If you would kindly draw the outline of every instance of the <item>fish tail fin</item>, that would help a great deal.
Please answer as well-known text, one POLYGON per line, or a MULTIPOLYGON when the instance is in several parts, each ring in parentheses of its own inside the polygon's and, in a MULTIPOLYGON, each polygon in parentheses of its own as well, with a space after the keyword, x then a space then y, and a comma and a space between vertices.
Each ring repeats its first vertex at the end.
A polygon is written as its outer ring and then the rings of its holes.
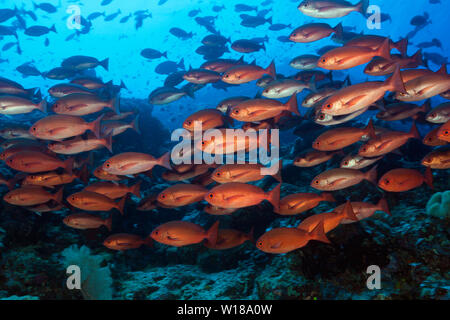
POLYGON ((142 181, 140 181, 138 182, 131 187, 131 193, 135 195, 136 197, 140 198, 141 194, 140 196, 140 189, 142 181))
POLYGON ((416 66, 425 65, 425 63, 422 56, 422 50, 420 49, 410 58, 418 65, 416 66))
POLYGON ((219 221, 216 221, 210 228, 206 233, 206 237, 207 242, 213 246, 215 246, 216 245, 218 233, 219 221))
POLYGON ((73 174, 72 173, 74 162, 74 158, 69 158, 63 162, 63 167, 69 174, 73 174))
POLYGON ((120 114, 120 100, 118 96, 114 96, 109 102, 108 107, 113 110, 116 114, 120 114))
POLYGON ((164 58, 168 59, 167 53, 169 52, 166 51, 162 53, 162 57, 166 57, 164 58))
POLYGON ((100 60, 100 65, 107 71, 109 71, 109 58, 107 58, 105 59, 101 61, 100 60))
POLYGON ((131 125, 131 128, 134 130, 140 135, 141 133, 139 125, 140 116, 138 114, 133 121, 131 125))
POLYGON ((324 223, 322 219, 317 225, 309 234, 310 238, 310 240, 315 240, 330 244, 332 244, 326 236, 324 228, 324 223))
POLYGON ((85 162, 82 167, 77 174, 78 179, 80 179, 83 183, 87 184, 89 180, 89 175, 88 166, 85 162))
POLYGON ((111 213, 107 219, 105 219, 104 224, 107 229, 111 232, 112 228, 112 215, 111 213))
POLYGON ((112 146, 112 132, 110 132, 110 133, 103 137, 102 140, 102 145, 106 147, 110 153, 113 153, 112 146))
POLYGON ((144 245, 149 247, 152 248, 154 247, 154 243, 153 239, 149 236, 143 240, 143 243, 144 245))
POLYGON ((300 111, 299 113, 298 106, 297 95, 295 92, 290 98, 286 104, 284 105, 289 109, 287 109, 288 111, 300 116, 300 111))
POLYGON ((271 26, 273 23, 273 17, 271 17, 266 20, 271 26))
POLYGON ((430 167, 427 167, 425 171, 424 178, 425 183, 432 189, 434 190, 433 181, 433 177, 432 172, 430 167))
POLYGON ((89 124, 89 128, 95 135, 99 140, 100 137, 101 121, 104 115, 105 114, 101 114, 97 119, 90 123, 89 124))
POLYGON ((56 28, 54 23, 53 25, 50 29, 50 31, 55 32, 53 33, 57 33, 56 28))
POLYGON ((378 56, 386 59, 389 60, 391 59, 390 50, 390 39, 388 38, 386 38, 377 50, 377 54, 376 55, 378 56))
POLYGON ((254 228, 252 225, 252 227, 248 234, 246 234, 246 239, 251 242, 253 243, 255 242, 254 235, 254 228))
POLYGON ((279 183, 276 187, 267 193, 267 197, 266 199, 272 204, 275 209, 276 210, 280 209, 279 208, 280 197, 281 183, 279 183))
POLYGON ((128 90, 128 89, 124 82, 123 81, 122 79, 119 87, 121 88, 119 89, 124 89, 128 90))
POLYGON ((397 64, 395 71, 392 76, 387 79, 386 78, 385 84, 387 88, 388 91, 404 93, 406 93, 406 91, 403 80, 401 75, 399 66, 397 64))
POLYGON ((415 123, 415 121, 414 121, 411 128, 409 133, 411 137, 417 139, 421 140, 421 137, 419 132, 415 123))
POLYGON ((172 168, 170 162, 171 157, 170 152, 167 152, 158 159, 157 160, 157 164, 166 168, 170 170, 172 170, 172 168))
POLYGON ((427 99, 421 107, 419 108, 420 112, 426 113, 430 111, 431 109, 431 99, 427 99))
POLYGON ((190 97, 190 98, 195 99, 195 97, 194 90, 190 88, 186 88, 182 90, 190 97))
POLYGON ((394 47, 400 52, 403 57, 405 57, 407 53, 408 42, 408 38, 405 38, 398 41, 399 42, 394 43, 394 47))
POLYGON ((369 135, 370 138, 375 138, 376 134, 375 135, 375 130, 373 124, 373 120, 371 119, 368 124, 364 131, 365 131, 366 134, 369 135))
POLYGON ((119 211, 122 216, 124 215, 124 209, 125 203, 127 199, 127 196, 124 196, 123 198, 119 200, 120 201, 116 203, 116 207, 119 211))
POLYGON ((332 194, 332 193, 325 192, 321 194, 322 200, 323 201, 332 202, 336 202, 336 201, 333 195, 332 194))
POLYGON ((282 183, 282 173, 281 175, 282 169, 282 162, 283 162, 281 158, 279 161, 279 169, 276 174, 273 175, 273 179, 274 177, 278 182, 282 183))
POLYGON ((447 75, 447 69, 446 65, 448 64, 444 63, 438 71, 435 72, 438 74, 447 75))
POLYGON ((335 32, 336 36, 338 39, 342 39, 343 35, 343 27, 341 22, 333 28, 334 32, 335 32))
POLYGON ((375 185, 377 185, 377 171, 378 165, 373 166, 370 170, 366 172, 366 180, 374 184, 375 185))
POLYGON ((184 58, 182 58, 178 64, 178 67, 181 69, 185 70, 184 58))
POLYGON ((13 190, 17 182, 18 181, 14 178, 13 178, 11 179, 10 179, 6 181, 6 185, 9 190, 13 190))
POLYGON ((381 198, 377 204, 377 206, 379 210, 384 212, 391 216, 391 213, 386 199, 384 198, 381 198))
POLYGON ((61 187, 53 196, 53 200, 54 200, 59 203, 62 203, 63 199, 63 195, 64 187, 61 187))
POLYGON ((370 4, 369 5, 369 0, 361 0, 356 6, 356 11, 361 13, 365 18, 367 14, 367 10, 370 4))
POLYGON ((358 221, 358 219, 354 212, 351 202, 348 200, 345 205, 342 211, 342 219, 347 219, 355 221, 358 221))
POLYGON ((47 113, 47 104, 48 104, 46 100, 44 99, 38 104, 38 108, 37 109, 44 113, 47 113))
POLYGON ((276 69, 274 61, 272 61, 268 67, 264 70, 266 74, 270 75, 271 77, 275 79, 276 77, 276 69))

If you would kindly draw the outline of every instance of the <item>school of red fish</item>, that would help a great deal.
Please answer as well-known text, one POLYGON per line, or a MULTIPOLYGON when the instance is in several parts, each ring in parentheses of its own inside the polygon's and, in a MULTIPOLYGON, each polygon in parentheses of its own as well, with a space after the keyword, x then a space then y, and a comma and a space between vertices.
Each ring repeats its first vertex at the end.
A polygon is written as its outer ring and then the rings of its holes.
MULTIPOLYGON (((438 71, 422 68, 420 52, 412 56, 407 55, 408 42, 405 38, 397 41, 382 36, 361 35, 320 56, 305 55, 294 58, 290 65, 301 71, 289 79, 276 74, 275 62, 263 67, 240 60, 219 59, 206 62, 199 68, 186 71, 182 77, 192 84, 203 85, 220 81, 235 85, 256 81, 263 88, 262 97, 228 97, 214 109, 204 109, 189 116, 181 126, 192 133, 195 123, 201 123, 203 130, 216 128, 220 130, 233 126, 245 129, 277 129, 289 120, 310 117, 317 123, 331 127, 313 141, 312 150, 293 160, 294 167, 309 168, 324 163, 336 156, 343 156, 340 167, 323 172, 310 181, 310 186, 322 193, 299 193, 280 196, 282 179, 280 158, 279 172, 267 178, 261 173, 262 165, 257 163, 212 165, 206 163, 173 165, 169 152, 159 156, 136 152, 116 153, 91 171, 89 161, 81 160, 77 155, 104 148, 113 153, 112 137, 131 129, 139 131, 139 116, 134 112, 120 113, 117 88, 98 79, 82 77, 54 86, 48 91, 54 102, 51 106, 46 99, 37 102, 31 99, 34 92, 11 80, 0 78, 0 114, 12 116, 39 110, 46 115, 29 128, 4 127, 0 133, 3 140, 0 158, 11 171, 12 178, 0 177, 0 182, 10 189, 2 199, 11 205, 25 207, 38 213, 56 211, 66 206, 80 210, 64 217, 63 223, 69 227, 83 230, 105 227, 112 231, 113 213, 106 220, 97 213, 117 210, 126 219, 126 203, 130 194, 141 197, 139 175, 149 175, 156 165, 165 168, 162 178, 174 184, 158 194, 150 194, 139 203, 138 210, 145 211, 186 206, 198 202, 205 202, 204 212, 211 215, 230 215, 245 207, 254 206, 266 200, 273 206, 273 212, 283 216, 298 215, 314 208, 322 202, 336 202, 331 192, 354 186, 366 180, 387 192, 406 192, 425 184, 433 188, 433 170, 450 170, 450 102, 431 107, 430 98, 440 95, 443 99, 450 99, 450 77, 444 64, 438 71), (376 164, 388 154, 396 151, 413 139, 420 139, 425 145, 436 147, 421 162, 424 170, 396 168, 379 177, 376 164), (376 117, 387 122, 413 118, 410 132, 401 132, 374 126, 372 120, 363 128, 349 126, 333 128, 375 108, 380 109, 376 117), (346 70, 366 64, 366 75, 386 76, 385 81, 370 81, 352 84, 347 81, 328 81, 325 73, 319 70, 346 70), (421 113, 434 128, 422 139, 414 121, 421 113), (272 178, 278 181, 278 185, 267 192, 251 182, 272 178), (64 186, 80 180, 86 187, 75 194, 65 194, 64 186), (304 90, 311 90, 299 105, 297 95, 304 90), (348 153, 346 147, 360 145, 356 153, 348 153), (381 104, 388 93, 392 102, 381 104), (111 98, 105 99, 104 91, 112 92, 111 98), (300 106, 307 110, 306 115, 301 116, 300 106), (279 102, 283 98, 289 98, 285 103, 279 102)), ((236 247, 247 241, 253 242, 259 250, 269 253, 286 253, 303 247, 312 240, 330 243, 326 234, 340 225, 352 223, 371 217, 376 211, 390 212, 387 202, 383 197, 377 204, 347 201, 331 211, 314 215, 302 220, 297 227, 273 228, 254 240, 252 229, 247 233, 231 229, 221 229, 217 220, 209 229, 187 221, 172 221, 158 226, 146 237, 122 233, 111 234, 102 243, 108 248, 121 251, 158 243, 178 247, 200 243, 211 249, 221 250, 236 247)), ((298 6, 300 14, 320 19, 343 17, 354 12, 364 12, 365 0, 355 6, 336 1, 317 1, 305 0, 298 6)), ((329 37, 332 33, 342 33, 342 25, 333 27, 325 23, 309 23, 296 28, 288 39, 301 45, 329 37)), ((151 94, 149 101, 156 105, 169 103, 182 97, 187 92, 161 89, 151 94)), ((206 152, 211 144, 224 147, 237 141, 207 140, 191 142, 194 146, 206 152)), ((72 68, 80 70, 97 67, 100 63, 97 59, 73 64, 72 68)), ((244 148, 249 152, 251 141, 244 148)), ((246 52, 244 42, 240 52, 246 52)))

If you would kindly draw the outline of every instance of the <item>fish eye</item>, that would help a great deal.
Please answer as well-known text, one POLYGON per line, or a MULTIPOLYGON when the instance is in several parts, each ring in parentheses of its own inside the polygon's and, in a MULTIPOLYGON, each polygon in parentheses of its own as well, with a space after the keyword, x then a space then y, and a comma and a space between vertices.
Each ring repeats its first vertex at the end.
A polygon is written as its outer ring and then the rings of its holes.
POLYGON ((202 141, 201 145, 202 144, 203 147, 205 145, 205 141, 202 141))
POLYGON ((211 199, 214 197, 213 193, 211 193, 207 196, 211 199))
POLYGON ((345 162, 342 164, 347 165, 350 163, 348 161, 343 161, 345 162))
POLYGON ((9 159, 9 163, 13 163, 13 159, 9 159))
POLYGON ((111 166, 109 165, 111 164, 107 163, 104 165, 108 168, 111 166))
POLYGON ((158 235, 159 233, 158 229, 157 231, 156 229, 154 232, 155 235, 158 235))
POLYGON ((320 120, 324 120, 325 117, 322 113, 319 117, 320 120))
POLYGON ((326 61, 326 59, 324 57, 322 60, 322 63, 325 63, 326 61))
POLYGON ((222 173, 218 172, 217 171, 216 176, 220 177, 222 175, 220 174, 222 173))
POLYGON ((239 110, 237 109, 236 109, 232 111, 234 112, 232 113, 239 114, 239 110))
POLYGON ((223 76, 226 78, 229 78, 229 75, 227 74, 223 76))
POLYGON ((36 127, 33 127, 32 130, 35 131, 36 131, 36 127))
POLYGON ((319 185, 317 184, 319 184, 319 180, 315 180, 315 184, 319 185))
POLYGON ((445 130, 444 133, 445 136, 449 135, 449 131, 447 130, 445 130))
POLYGON ((188 122, 186 122, 188 126, 189 124, 189 127, 192 123, 192 121, 187 121, 188 122))
POLYGON ((261 240, 259 243, 258 241, 258 246, 260 246, 260 248, 263 244, 263 242, 261 240))
POLYGON ((72 201, 75 201, 75 196, 73 196, 71 197, 72 201))
POLYGON ((324 107, 327 109, 331 109, 331 104, 329 104, 324 107))
POLYGON ((436 113, 432 113, 429 115, 433 118, 436 117, 436 113))
POLYGON ((166 195, 165 194, 161 194, 160 197, 161 199, 165 199, 166 197, 166 195))

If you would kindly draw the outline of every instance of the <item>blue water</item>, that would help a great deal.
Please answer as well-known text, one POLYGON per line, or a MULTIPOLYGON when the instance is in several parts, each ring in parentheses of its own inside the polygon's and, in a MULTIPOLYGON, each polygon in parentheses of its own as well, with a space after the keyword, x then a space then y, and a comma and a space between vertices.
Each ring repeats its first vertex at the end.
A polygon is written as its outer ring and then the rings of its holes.
MULTIPOLYGON (((122 80, 129 89, 121 91, 121 96, 146 99, 151 91, 163 85, 165 77, 154 72, 155 67, 165 58, 150 61, 140 56, 141 49, 152 48, 168 52, 169 60, 179 62, 183 57, 186 67, 199 67, 205 60, 194 51, 201 45, 202 38, 210 33, 205 28, 197 24, 187 13, 194 9, 202 10, 197 16, 217 16, 215 22, 216 30, 233 41, 268 36, 269 40, 266 44, 267 51, 246 54, 246 61, 256 60, 257 64, 266 67, 274 58, 278 72, 288 76, 298 72, 289 66, 289 61, 296 56, 313 52, 322 47, 329 45, 338 45, 328 38, 310 44, 290 43, 283 43, 277 40, 280 35, 289 36, 291 29, 276 31, 268 31, 269 23, 255 28, 241 27, 239 15, 243 13, 255 15, 255 11, 247 12, 235 12, 234 4, 245 3, 241 0, 214 1, 170 0, 159 6, 157 0, 148 1, 140 0, 127 1, 115 0, 105 6, 100 5, 101 1, 49 1, 59 9, 51 14, 39 9, 34 11, 38 18, 36 22, 27 17, 28 25, 41 25, 49 27, 55 24, 57 32, 34 38, 19 32, 19 40, 23 53, 19 56, 13 48, 0 54, 1 58, 8 59, 9 63, 0 64, 0 71, 3 77, 17 80, 26 87, 39 87, 44 91, 58 82, 37 77, 22 78, 15 68, 23 63, 34 61, 34 65, 42 72, 47 71, 59 65, 63 59, 75 55, 84 55, 96 57, 100 60, 108 57, 110 61, 109 73, 100 67, 96 69, 97 75, 106 81, 112 80, 118 84, 122 80), (67 27, 67 8, 71 5, 78 5, 81 10, 81 16, 85 17, 94 12, 105 12, 107 16, 120 10, 121 14, 112 21, 105 21, 103 16, 92 21, 92 28, 88 33, 69 41, 64 40, 75 32, 67 27), (152 18, 145 19, 141 28, 136 30, 133 16, 125 23, 119 23, 120 19, 138 10, 148 10, 152 13, 152 18), (186 40, 181 40, 169 33, 169 28, 178 27, 195 34, 193 38, 186 40), (225 4, 225 9, 217 13, 212 10, 212 6, 225 4), (44 45, 46 37, 50 42, 48 48, 44 45)), ((365 18, 361 14, 352 13, 346 17, 321 21, 334 26, 342 21, 345 27, 355 27, 354 32, 387 36, 396 41, 415 28, 410 23, 411 17, 428 12, 433 22, 417 33, 411 41, 415 44, 437 38, 442 42, 442 50, 436 47, 425 49, 424 52, 436 52, 445 57, 449 55, 450 45, 450 34, 445 31, 448 26, 449 1, 443 0, 438 4, 431 4, 426 0, 399 1, 373 0, 369 3, 379 6, 383 14, 390 14, 392 21, 383 22, 380 29, 368 30, 365 18)), ((195 101, 185 98, 170 105, 170 112, 175 115, 184 114, 186 105, 196 108, 213 107, 224 98, 239 95, 253 96, 259 89, 254 82, 223 91, 208 86, 197 92, 195 101)), ((277 0, 266 6, 259 6, 259 10, 272 9, 265 17, 273 16, 273 23, 291 24, 295 28, 303 24, 320 20, 304 16, 297 8, 299 1, 277 0)), ((32 1, 0 1, 1 7, 10 8, 16 7, 33 10, 32 1)), ((353 82, 364 81, 369 78, 362 72, 364 66, 351 69, 349 73, 353 82)), ((159 112, 158 106, 153 113, 173 129, 178 126, 167 120, 166 112, 159 112)), ((238 59, 241 54, 230 49, 222 58, 238 59)), ((343 79, 348 72, 335 72, 335 79, 343 79)), ((413 55, 417 48, 410 44, 408 54, 413 55)), ((257 5, 263 1, 244 1, 249 5, 257 5)), ((5 37, 1 43, 14 40, 14 37, 5 37)), ((435 69, 440 67, 430 62, 430 68, 435 69)), ((14 19, 2 24, 10 25, 14 19)))

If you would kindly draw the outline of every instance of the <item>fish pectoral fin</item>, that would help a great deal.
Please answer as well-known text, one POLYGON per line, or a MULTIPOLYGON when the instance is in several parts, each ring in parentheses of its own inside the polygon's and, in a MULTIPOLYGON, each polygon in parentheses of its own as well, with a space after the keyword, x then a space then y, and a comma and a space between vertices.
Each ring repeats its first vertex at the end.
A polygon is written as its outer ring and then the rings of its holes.
POLYGON ((427 87, 422 89, 416 92, 416 96, 417 95, 421 96, 424 95, 433 88, 433 86, 429 86, 427 87))
POLYGON ((347 180, 344 178, 340 178, 338 179, 337 179, 329 183, 330 185, 334 186, 338 184, 338 183, 347 180))
POLYGON ((382 149, 389 144, 392 140, 387 140, 381 144, 377 147, 376 148, 377 150, 381 150, 382 149))
POLYGON ((245 196, 243 195, 233 195, 235 196, 225 197, 224 196, 224 200, 227 201, 234 201, 238 199, 242 199, 241 198, 245 196))
POLYGON ((180 241, 180 239, 169 235, 167 235, 167 239, 171 240, 172 241, 180 241))
POLYGON ((239 173, 237 173, 230 178, 235 179, 240 178, 244 176, 249 172, 244 172, 246 171, 239 173))
POLYGON ((274 243, 276 244, 271 245, 272 250, 273 249, 277 249, 281 247, 282 242, 280 241, 278 242, 274 243))
POLYGON ((361 96, 357 96, 353 98, 346 103, 347 106, 353 106, 355 105, 360 101, 365 98, 365 95, 359 95, 361 96))
POLYGON ((175 197, 176 202, 177 201, 181 201, 185 199, 189 199, 192 197, 188 195, 182 195, 180 196, 175 197))
POLYGON ((73 111, 81 109, 87 107, 87 104, 80 104, 76 105, 70 106, 67 108, 71 111, 73 111))
POLYGON ((256 110, 252 112, 250 112, 247 114, 250 116, 257 116, 262 114, 266 111, 265 110, 259 109, 260 110, 256 110))
POLYGON ((41 163, 39 162, 26 162, 28 163, 24 163, 25 167, 30 167, 35 165, 39 165, 41 163))
POLYGON ((56 128, 51 129, 50 128, 49 133, 53 135, 56 134, 57 134, 67 129, 66 127, 58 127, 56 128))
POLYGON ((124 171, 129 169, 133 167, 138 163, 136 162, 132 163, 128 163, 120 167, 120 170, 124 170, 124 171))

